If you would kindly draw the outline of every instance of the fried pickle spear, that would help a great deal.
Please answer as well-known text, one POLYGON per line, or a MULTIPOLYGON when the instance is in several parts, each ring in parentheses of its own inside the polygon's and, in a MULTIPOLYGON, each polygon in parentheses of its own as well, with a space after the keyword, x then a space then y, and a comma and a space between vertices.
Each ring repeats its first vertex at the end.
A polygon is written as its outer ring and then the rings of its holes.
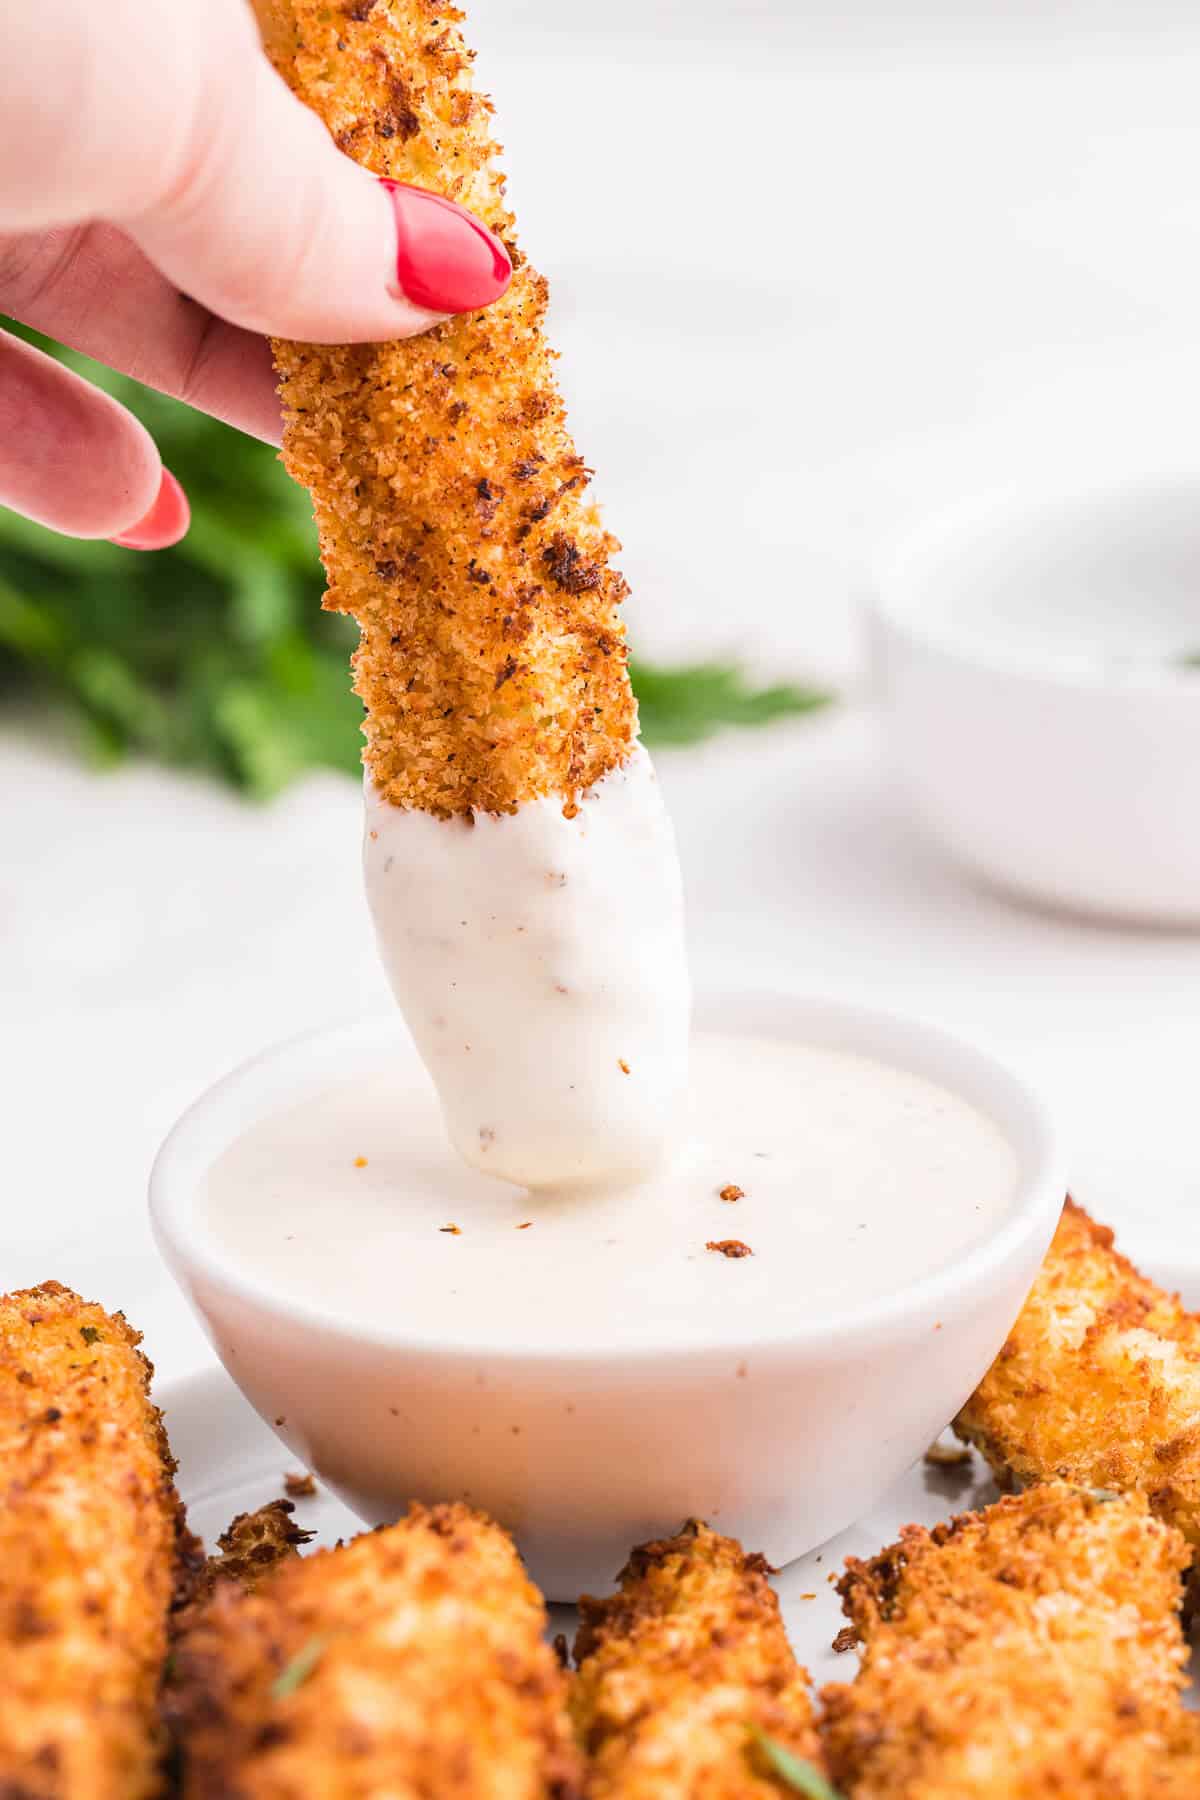
POLYGON ((1104 1500, 1055 1482, 927 1531, 910 1526, 895 1544, 867 1563, 851 1558, 838 1590, 865 1650, 856 1682, 824 1689, 823 1740, 833 1780, 853 1800, 1004 1800, 1027 1795, 1079 1800, 1147 1800, 1200 1792, 1197 1724, 1180 1702, 1186 1651, 1178 1614, 1187 1548, 1178 1532, 1153 1518, 1142 1495, 1104 1500))
POLYGON ((589 1758, 588 1800, 660 1800, 663 1795, 687 1796, 689 1800, 747 1800, 780 1793, 754 1736, 760 1731, 799 1758, 820 1758, 806 1674, 797 1664, 787 1640, 764 1560, 693 1520, 677 1536, 636 1548, 621 1576, 621 1590, 606 1600, 583 1598, 570 1705, 579 1738, 589 1758))
POLYGON ((336 1800, 437 1796, 448 1800, 569 1800, 578 1793, 577 1759, 564 1709, 564 1676, 544 1640, 545 1610, 506 1532, 463 1505, 414 1506, 402 1521, 337 1548, 281 1561, 252 1594, 222 1581, 178 1647, 173 1703, 185 1800, 294 1800, 313 1794, 336 1800))
POLYGON ((1200 1549, 1200 1319, 1145 1277, 1113 1249, 1113 1234, 1069 1201, 1036 1283, 1000 1355, 954 1423, 959 1436, 980 1448, 1003 1487, 1021 1485, 1058 1476, 1085 1486, 1146 1492, 1154 1513, 1180 1528, 1194 1553, 1200 1549))
POLYGON ((618 548, 586 494, 590 473, 570 440, 543 330, 548 286, 518 251, 490 129, 491 103, 473 90, 458 9, 435 0, 254 0, 267 53, 294 91, 320 116, 341 149, 377 174, 437 191, 474 211, 504 243, 515 271, 506 295, 483 311, 450 319, 419 338, 380 346, 332 347, 276 342, 287 469, 312 493, 328 584, 325 606, 354 616, 361 629, 355 688, 365 704, 366 765, 387 800, 443 817, 478 810, 508 814, 536 795, 572 798, 628 757, 638 732, 619 607, 628 586, 609 561, 618 548))
POLYGON ((163 1744, 157 1714, 170 1608, 181 1597, 200 1559, 172 1481, 174 1467, 158 1411, 147 1397, 152 1367, 138 1349, 141 1339, 120 1314, 110 1315, 54 1281, 0 1298, 0 1794, 24 1800, 135 1800, 157 1793, 163 1744))

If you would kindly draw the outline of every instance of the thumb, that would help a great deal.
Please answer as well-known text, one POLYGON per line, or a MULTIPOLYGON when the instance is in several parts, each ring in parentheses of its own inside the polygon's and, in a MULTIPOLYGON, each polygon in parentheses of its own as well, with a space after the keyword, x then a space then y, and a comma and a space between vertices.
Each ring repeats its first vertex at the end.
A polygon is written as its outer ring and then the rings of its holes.
POLYGON ((386 340, 416 334, 448 314, 475 310, 498 298, 508 285, 512 267, 502 244, 476 217, 442 196, 378 179, 338 152, 320 121, 292 94, 261 53, 254 49, 243 81, 223 85, 220 104, 201 115, 180 176, 146 213, 120 221, 153 262, 189 296, 238 326, 273 335, 319 342, 386 340))

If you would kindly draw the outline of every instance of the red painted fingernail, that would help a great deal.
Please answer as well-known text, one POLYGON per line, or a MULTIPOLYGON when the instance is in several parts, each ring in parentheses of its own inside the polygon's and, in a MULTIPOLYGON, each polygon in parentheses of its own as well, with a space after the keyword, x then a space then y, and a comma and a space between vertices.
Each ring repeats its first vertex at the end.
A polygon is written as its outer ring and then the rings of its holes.
POLYGON ((381 177, 392 201, 397 231, 397 284, 402 295, 415 305, 431 312, 453 314, 476 310, 496 300, 508 286, 513 268, 503 245, 473 214, 443 196, 381 177))
POLYGON ((185 492, 176 478, 164 467, 158 494, 148 513, 133 526, 109 541, 122 547, 144 551, 168 548, 183 538, 190 525, 190 508, 185 492))

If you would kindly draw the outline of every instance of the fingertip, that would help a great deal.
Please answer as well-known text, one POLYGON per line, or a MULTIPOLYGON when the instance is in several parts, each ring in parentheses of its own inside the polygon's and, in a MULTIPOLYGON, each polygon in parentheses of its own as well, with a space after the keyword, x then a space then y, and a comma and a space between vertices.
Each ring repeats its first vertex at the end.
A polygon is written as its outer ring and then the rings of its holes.
POLYGON ((190 507, 185 491, 175 476, 164 466, 158 492, 149 511, 131 527, 111 538, 111 542, 120 547, 142 551, 159 550, 173 546, 185 536, 190 526, 190 507))
POLYGON ((505 292, 512 278, 512 262, 504 245, 477 216, 445 196, 385 177, 379 179, 391 202, 397 239, 395 293, 419 309, 437 315, 450 315, 477 310, 494 302, 505 292))

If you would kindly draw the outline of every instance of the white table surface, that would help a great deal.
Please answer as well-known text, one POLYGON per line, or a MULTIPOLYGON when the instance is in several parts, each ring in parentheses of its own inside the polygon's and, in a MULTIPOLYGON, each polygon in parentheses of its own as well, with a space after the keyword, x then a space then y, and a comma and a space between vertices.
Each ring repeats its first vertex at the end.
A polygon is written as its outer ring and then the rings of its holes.
MULTIPOLYGON (((1141 1249, 1200 1247, 1200 1147, 1195 1122, 1200 937, 1101 928, 1027 912, 974 888, 912 836, 889 785, 875 718, 861 684, 854 609, 872 557, 891 530, 950 495, 1038 469, 1194 464, 1195 397, 1200 381, 1199 32, 1176 7, 1120 7, 1056 8, 1054 30, 1019 7, 991 31, 930 7, 906 39, 859 7, 845 33, 802 30, 786 7, 751 6, 729 44, 682 25, 634 48, 635 8, 615 39, 589 25, 578 67, 554 11, 528 0, 504 31, 495 0, 483 0, 479 25, 526 238, 557 283, 558 334, 577 430, 626 551, 636 641, 654 655, 737 648, 764 669, 833 676, 848 694, 837 713, 660 759, 683 850, 698 984, 777 984, 917 1011, 1003 1049, 1048 1088, 1071 1138, 1076 1191, 1141 1249)), ((147 767, 96 777, 13 721, 0 728, 0 1007, 3 1016, 4 1186, 0 1286, 56 1277, 129 1312, 164 1375, 198 1368, 210 1355, 157 1261, 144 1219, 145 1177, 157 1143, 180 1109, 211 1079, 273 1038, 387 1003, 359 890, 357 791, 334 776, 305 781, 269 810, 147 767)))

